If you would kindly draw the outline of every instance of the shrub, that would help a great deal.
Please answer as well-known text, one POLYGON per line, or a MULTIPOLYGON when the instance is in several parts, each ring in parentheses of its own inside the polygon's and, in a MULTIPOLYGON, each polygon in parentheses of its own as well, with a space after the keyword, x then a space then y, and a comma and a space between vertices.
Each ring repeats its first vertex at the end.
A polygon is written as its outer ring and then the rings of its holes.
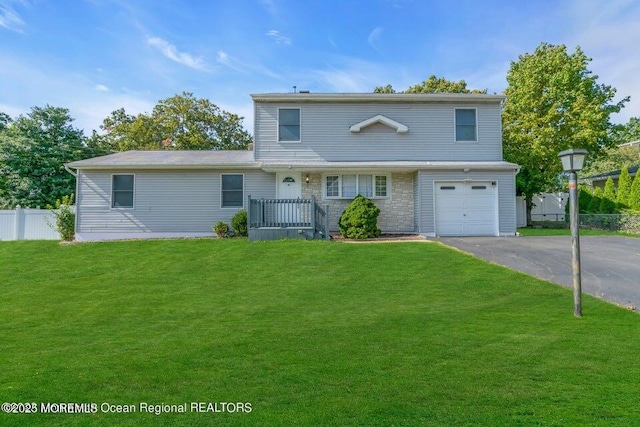
POLYGON ((617 194, 616 199, 616 204, 619 210, 628 207, 629 197, 631 192, 631 188, 632 182, 628 169, 625 167, 623 167, 618 182, 617 194))
MULTIPOLYGON (((592 198, 592 193, 589 187, 583 185, 579 187, 578 201, 579 209, 579 213, 583 214, 588 212, 588 208, 592 198)), ((567 208, 570 204, 567 200, 567 208)), ((569 212, 568 207, 567 209, 567 213, 569 212)))
POLYGON ((376 237, 380 236, 381 231, 377 226, 377 220, 380 210, 371 200, 360 195, 358 195, 347 207, 340 217, 339 222, 339 230, 341 235, 348 238, 361 239, 376 237))
POLYGON ((231 224, 233 229, 236 235, 241 236, 248 236, 247 214, 247 210, 240 210, 232 217, 231 224))
POLYGON ((216 234, 218 238, 225 238, 229 237, 229 225, 223 221, 219 221, 213 226, 213 230, 216 234))
POLYGON ((587 211, 589 213, 599 213, 601 201, 602 201, 602 197, 603 195, 602 190, 600 187, 596 187, 592 195, 592 198, 588 206, 587 211))
POLYGON ((604 214, 613 214, 616 209, 616 202, 615 185, 611 177, 609 177, 606 182, 604 191, 599 210, 599 213, 604 214))
POLYGON ((631 192, 628 199, 628 205, 632 210, 636 211, 640 211, 640 178, 638 174, 634 178, 631 188, 631 192))
POLYGON ((55 225, 49 224, 51 226, 59 233, 63 241, 73 241, 75 236, 75 213, 72 207, 74 194, 62 197, 62 199, 57 199, 54 207, 48 204, 46 208, 51 210, 55 218, 55 225))

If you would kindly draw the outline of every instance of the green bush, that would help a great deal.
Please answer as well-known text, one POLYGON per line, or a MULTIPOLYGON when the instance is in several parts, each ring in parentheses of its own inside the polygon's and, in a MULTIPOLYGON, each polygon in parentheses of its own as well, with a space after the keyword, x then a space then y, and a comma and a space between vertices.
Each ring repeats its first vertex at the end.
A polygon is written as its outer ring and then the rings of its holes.
POLYGON ((371 200, 360 195, 358 195, 347 207, 340 217, 339 222, 339 230, 341 235, 348 238, 357 239, 365 239, 380 236, 381 231, 377 226, 377 220, 380 210, 371 200))
MULTIPOLYGON (((592 193, 589 187, 582 185, 579 188, 578 202, 579 208, 579 214, 583 214, 588 212, 588 208, 592 198, 592 193)), ((566 212, 569 213, 569 208, 570 204, 567 200, 567 208, 566 212)))
POLYGON ((47 209, 51 210, 55 218, 55 225, 50 224, 60 235, 63 241, 73 241, 75 236, 75 213, 72 207, 74 194, 62 197, 62 199, 57 199, 54 207, 50 205, 45 206, 47 209))
POLYGON ((640 211, 640 174, 637 174, 634 178, 631 186, 631 190, 630 194, 628 198, 628 207, 635 211, 640 211))
POLYGON ((239 236, 248 236, 247 214, 247 210, 240 210, 232 217, 231 224, 235 234, 239 236))
POLYGON ((223 221, 219 221, 213 226, 213 230, 216 234, 218 238, 225 238, 229 237, 229 225, 223 221))
POLYGON ((615 213, 616 209, 616 202, 615 185, 611 177, 609 177, 606 182, 604 191, 599 210, 599 213, 604 214, 611 214, 615 213))
POLYGON ((618 209, 623 209, 628 207, 631 190, 632 180, 628 171, 628 168, 624 167, 626 168, 622 168, 618 183, 616 199, 616 205, 618 209))
POLYGON ((599 213, 600 209, 600 205, 602 200, 603 192, 602 194, 602 189, 599 187, 595 187, 593 194, 592 192, 592 197, 587 209, 588 214, 589 213, 595 213, 595 214, 599 213))

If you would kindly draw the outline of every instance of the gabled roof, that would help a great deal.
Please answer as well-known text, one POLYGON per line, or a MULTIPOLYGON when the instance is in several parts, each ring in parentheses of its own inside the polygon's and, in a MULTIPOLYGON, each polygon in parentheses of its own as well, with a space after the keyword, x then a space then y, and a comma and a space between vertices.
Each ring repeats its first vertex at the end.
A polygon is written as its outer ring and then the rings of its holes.
POLYGON ((259 164, 254 161, 254 152, 247 150, 225 150, 177 151, 168 150, 164 151, 128 151, 72 162, 65 166, 80 169, 112 169, 116 168, 165 169, 194 168, 198 169, 217 168, 258 168, 259 164))
POLYGON ((377 115, 375 116, 355 124, 350 127, 350 131, 353 133, 357 133, 361 131, 361 129, 377 123, 380 123, 396 130, 397 133, 408 133, 408 127, 403 124, 386 117, 382 115, 377 115))

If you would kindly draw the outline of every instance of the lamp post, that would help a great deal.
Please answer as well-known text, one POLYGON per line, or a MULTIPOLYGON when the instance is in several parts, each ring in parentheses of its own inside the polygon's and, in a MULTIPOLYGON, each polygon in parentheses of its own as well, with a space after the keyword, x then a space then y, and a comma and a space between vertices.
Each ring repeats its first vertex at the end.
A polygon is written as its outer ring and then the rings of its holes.
POLYGON ((570 214, 570 220, 572 251, 573 292, 574 300, 574 315, 577 317, 582 317, 581 288, 581 276, 580 255, 579 232, 578 218, 579 212, 577 182, 577 174, 583 167, 585 157, 588 152, 583 149, 572 149, 563 151, 558 154, 562 162, 563 170, 569 174, 569 192, 570 214))

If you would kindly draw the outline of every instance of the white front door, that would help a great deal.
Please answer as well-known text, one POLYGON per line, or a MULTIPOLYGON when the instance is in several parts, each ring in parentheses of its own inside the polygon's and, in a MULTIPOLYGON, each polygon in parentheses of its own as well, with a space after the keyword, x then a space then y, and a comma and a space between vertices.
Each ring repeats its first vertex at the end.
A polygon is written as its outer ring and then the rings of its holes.
MULTIPOLYGON (((277 185, 277 199, 300 199, 302 195, 301 173, 290 172, 276 173, 277 185)), ((301 217, 300 208, 300 204, 296 203, 282 203, 278 205, 278 222, 291 223, 299 223, 301 217)))

